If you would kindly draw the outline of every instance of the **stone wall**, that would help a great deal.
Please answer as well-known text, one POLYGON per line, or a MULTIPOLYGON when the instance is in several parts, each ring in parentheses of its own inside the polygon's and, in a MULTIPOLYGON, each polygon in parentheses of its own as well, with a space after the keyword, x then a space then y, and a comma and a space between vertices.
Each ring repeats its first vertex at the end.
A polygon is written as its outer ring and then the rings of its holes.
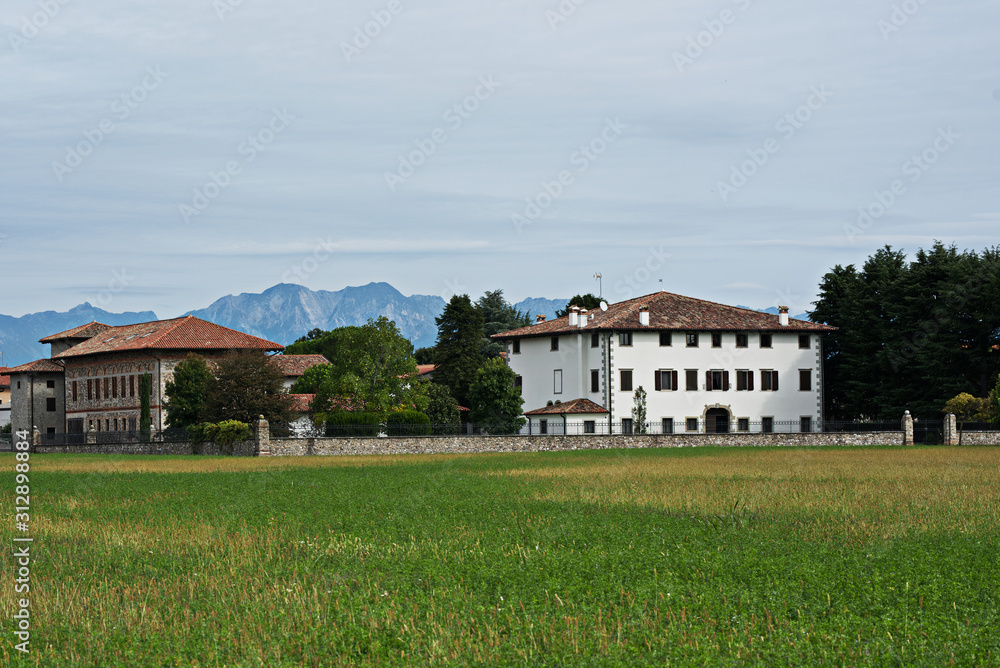
MULTIPOLYGON (((152 442, 148 443, 122 443, 68 445, 38 445, 33 448, 34 452, 44 454, 103 454, 126 455, 189 455, 196 454, 194 445, 190 442, 165 443, 152 442)), ((250 457, 258 455, 258 445, 254 439, 235 444, 233 455, 237 456, 250 457)), ((220 448, 215 443, 204 443, 199 445, 197 454, 219 456, 224 454, 220 448)))
MULTIPOLYGON (((962 445, 1000 445, 1000 432, 995 431, 987 432, 976 432, 970 431, 961 433, 960 438, 962 445)), ((958 441, 958 436, 956 436, 956 444, 958 441)))
POLYGON ((889 432, 845 434, 834 433, 671 435, 626 435, 604 436, 561 435, 545 436, 474 436, 452 437, 374 438, 342 438, 270 439, 269 450, 271 456, 413 454, 445 454, 498 453, 611 449, 715 446, 736 447, 793 446, 830 446, 902 445, 904 434, 900 432, 889 432))

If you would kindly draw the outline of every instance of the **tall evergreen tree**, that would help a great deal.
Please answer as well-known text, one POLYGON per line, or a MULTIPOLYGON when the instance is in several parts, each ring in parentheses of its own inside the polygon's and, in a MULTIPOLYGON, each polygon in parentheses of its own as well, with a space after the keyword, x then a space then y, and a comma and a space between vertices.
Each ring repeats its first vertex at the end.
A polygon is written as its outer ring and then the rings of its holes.
POLYGON ((556 317, 563 317, 567 315, 570 307, 575 305, 582 309, 592 310, 599 308, 601 302, 601 298, 590 293, 575 296, 567 302, 566 309, 556 309, 556 317))
POLYGON ((175 367, 172 379, 165 384, 165 392, 167 396, 166 411, 166 425, 171 428, 184 428, 204 421, 202 415, 214 375, 203 357, 192 353, 175 367))
POLYGON ((468 406, 468 396, 469 388, 482 362, 481 347, 483 336, 483 315, 473 304, 468 294, 453 296, 441 315, 435 321, 438 327, 435 358, 438 366, 434 375, 434 381, 447 387, 455 399, 463 406, 468 406))
POLYGON ((494 291, 488 291, 476 301, 475 307, 483 316, 483 330, 484 336, 480 351, 484 359, 499 357, 504 350, 504 345, 489 338, 495 334, 530 325, 530 315, 526 312, 522 312, 504 299, 502 290, 498 289, 494 291))

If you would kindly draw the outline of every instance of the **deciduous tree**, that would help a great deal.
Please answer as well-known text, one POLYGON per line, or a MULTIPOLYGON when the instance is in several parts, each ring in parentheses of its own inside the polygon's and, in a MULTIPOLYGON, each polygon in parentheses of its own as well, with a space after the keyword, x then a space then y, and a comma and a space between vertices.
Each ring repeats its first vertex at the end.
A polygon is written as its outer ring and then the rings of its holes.
POLYGON ((470 387, 468 396, 471 406, 470 418, 473 423, 485 425, 492 433, 515 433, 521 429, 526 421, 522 416, 523 399, 519 390, 515 386, 515 375, 502 358, 494 358, 485 362, 477 372, 475 380, 470 387))
POLYGON ((166 411, 166 423, 168 427, 176 429, 203 422, 203 412, 213 378, 212 372, 204 358, 192 353, 175 367, 172 379, 165 384, 165 392, 167 396, 166 411))

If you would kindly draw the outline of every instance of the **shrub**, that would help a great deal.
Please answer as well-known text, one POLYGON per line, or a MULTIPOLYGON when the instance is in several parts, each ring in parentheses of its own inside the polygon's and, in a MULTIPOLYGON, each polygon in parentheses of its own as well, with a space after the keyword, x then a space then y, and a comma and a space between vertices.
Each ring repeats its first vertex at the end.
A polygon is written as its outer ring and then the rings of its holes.
POLYGON ((371 437, 378 436, 382 422, 382 417, 379 413, 341 411, 328 414, 326 422, 326 436, 341 437, 371 437))
POLYGON ((431 425, 430 418, 422 412, 411 410, 390 413, 386 421, 386 431, 389 436, 425 436, 431 434, 431 425))
POLYGON ((232 454, 236 443, 247 440, 252 437, 253 431, 248 424, 234 420, 226 420, 218 423, 212 423, 206 422, 187 426, 187 433, 192 442, 194 454, 202 454, 202 444, 206 442, 212 442, 219 446, 220 450, 226 454, 232 454))

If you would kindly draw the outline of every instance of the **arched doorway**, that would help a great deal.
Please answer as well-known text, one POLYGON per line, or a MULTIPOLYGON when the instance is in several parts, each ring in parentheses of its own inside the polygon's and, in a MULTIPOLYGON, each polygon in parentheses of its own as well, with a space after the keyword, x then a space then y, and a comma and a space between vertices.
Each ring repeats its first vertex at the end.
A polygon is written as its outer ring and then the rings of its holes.
POLYGON ((730 429, 731 414, 726 408, 716 407, 707 410, 705 414, 705 425, 706 433, 729 433, 730 429))

